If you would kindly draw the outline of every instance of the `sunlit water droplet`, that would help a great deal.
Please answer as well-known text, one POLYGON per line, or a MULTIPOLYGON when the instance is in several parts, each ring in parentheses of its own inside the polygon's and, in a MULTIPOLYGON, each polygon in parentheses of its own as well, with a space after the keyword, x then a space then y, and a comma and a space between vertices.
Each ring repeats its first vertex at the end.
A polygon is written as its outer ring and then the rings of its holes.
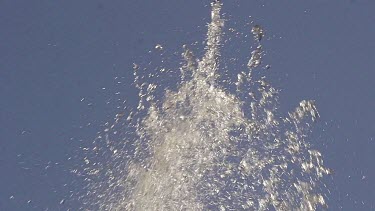
POLYGON ((259 45, 253 52, 252 50, 251 57, 251 58, 248 63, 248 67, 251 69, 257 68, 261 63, 262 53, 262 47, 259 45))
POLYGON ((255 40, 260 41, 261 41, 264 36, 264 32, 261 26, 260 25, 256 25, 252 28, 251 32, 252 32, 255 39, 255 40))

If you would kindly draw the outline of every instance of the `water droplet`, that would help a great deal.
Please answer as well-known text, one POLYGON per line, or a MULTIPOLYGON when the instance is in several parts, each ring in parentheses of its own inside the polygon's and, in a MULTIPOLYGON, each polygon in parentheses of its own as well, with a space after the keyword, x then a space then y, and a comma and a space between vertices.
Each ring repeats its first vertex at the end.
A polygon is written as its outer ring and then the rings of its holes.
POLYGON ((264 36, 264 33, 262 27, 259 25, 255 25, 254 27, 253 25, 251 32, 253 33, 254 37, 257 41, 261 41, 264 36))
POLYGON ((155 46, 155 49, 162 50, 163 50, 163 49, 162 45, 158 44, 155 46))

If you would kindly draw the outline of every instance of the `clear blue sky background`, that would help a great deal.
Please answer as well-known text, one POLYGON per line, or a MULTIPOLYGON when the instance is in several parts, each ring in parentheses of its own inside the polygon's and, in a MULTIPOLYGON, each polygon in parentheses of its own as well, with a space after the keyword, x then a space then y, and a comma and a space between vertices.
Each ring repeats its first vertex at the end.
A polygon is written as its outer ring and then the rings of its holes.
MULTIPOLYGON (((68 158, 74 156, 85 141, 93 138, 106 121, 111 121, 116 112, 115 105, 105 103, 113 98, 116 91, 121 91, 123 99, 128 99, 130 104, 136 104, 136 89, 129 84, 133 81, 132 63, 145 57, 145 53, 159 42, 171 50, 179 50, 182 44, 203 40, 206 32, 205 24, 209 21, 209 1, 193 0, 164 0, 152 1, 126 0, 98 0, 64 1, 42 0, 37 1, 15 0, 1 0, 0 8, 0 210, 68 210, 77 210, 81 205, 77 199, 67 196, 81 187, 69 171, 78 161, 68 158), (113 81, 115 76, 124 77, 121 87, 113 81), (66 199, 65 203, 60 204, 61 199, 66 199)), ((314 131, 314 146, 323 152, 326 164, 334 173, 326 180, 331 193, 328 197, 329 210, 375 210, 375 87, 373 83, 375 62, 375 0, 324 0, 304 1, 224 0, 223 10, 232 20, 245 23, 246 18, 251 15, 257 24, 261 24, 268 33, 264 44, 267 51, 267 62, 272 65, 269 76, 274 86, 281 89, 280 102, 282 111, 292 110, 301 99, 315 99, 322 118, 314 131)))

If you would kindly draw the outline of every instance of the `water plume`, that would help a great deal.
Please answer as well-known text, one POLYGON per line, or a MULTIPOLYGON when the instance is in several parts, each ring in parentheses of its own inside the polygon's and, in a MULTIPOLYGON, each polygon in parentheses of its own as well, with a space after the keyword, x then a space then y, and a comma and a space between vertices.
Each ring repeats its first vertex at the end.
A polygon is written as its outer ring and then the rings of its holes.
POLYGON ((159 87, 154 83, 142 82, 138 65, 134 66, 136 86, 139 90, 140 104, 127 118, 128 125, 123 130, 123 141, 115 147, 113 141, 105 135, 99 137, 100 141, 91 150, 101 161, 87 163, 84 174, 88 182, 85 204, 89 207, 101 210, 267 210, 313 210, 326 208, 323 185, 320 179, 330 171, 324 167, 321 153, 311 148, 307 138, 312 124, 320 117, 313 101, 302 100, 298 107, 285 118, 278 117, 277 108, 278 91, 269 84, 264 77, 256 78, 251 75, 261 64, 263 54, 261 43, 264 33, 260 25, 254 26, 252 31, 257 46, 252 53, 247 65, 248 70, 238 74, 238 80, 234 82, 237 91, 231 92, 219 83, 220 62, 224 21, 219 14, 223 3, 216 1, 212 3, 211 20, 208 26, 205 54, 201 59, 196 59, 193 52, 184 46, 183 57, 186 63, 180 68, 181 72, 176 90, 163 90, 163 98, 156 97, 155 90, 159 87), (246 93, 247 97, 242 97, 246 93))

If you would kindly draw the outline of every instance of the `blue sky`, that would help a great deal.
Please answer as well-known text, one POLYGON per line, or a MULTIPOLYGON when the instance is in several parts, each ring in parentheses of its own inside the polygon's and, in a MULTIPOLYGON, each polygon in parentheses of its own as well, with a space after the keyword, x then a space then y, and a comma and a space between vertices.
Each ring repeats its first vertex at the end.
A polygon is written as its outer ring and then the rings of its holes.
MULTIPOLYGON (((128 100, 129 105, 137 104, 136 89, 130 85, 133 80, 132 66, 134 61, 145 61, 147 52, 159 43, 172 52, 181 50, 181 45, 203 40, 206 32, 205 24, 209 21, 209 1, 192 0, 128 1, 101 1, 97 0, 67 1, 51 1, 43 0, 36 2, 20 0, 16 1, 5 0, 0 2, 0 167, 0 210, 59 210, 76 209, 82 206, 77 198, 68 196, 80 188, 79 182, 69 171, 79 164, 72 157, 103 128, 104 123, 112 120, 117 111, 112 101, 115 92, 121 91, 121 97, 128 100), (119 85, 115 83, 115 77, 123 77, 123 83, 119 85)), ((263 26, 266 32, 266 38, 263 43, 267 53, 265 61, 272 66, 267 76, 274 86, 280 90, 280 112, 290 111, 303 99, 315 99, 321 118, 313 132, 314 146, 322 152, 327 166, 334 172, 326 181, 331 193, 328 197, 329 210, 375 210, 375 168, 372 162, 375 158, 375 88, 373 84, 375 61, 375 28, 374 1, 366 0, 299 1, 295 0, 283 1, 235 1, 224 1, 223 11, 229 22, 241 26, 250 19, 263 26)))

